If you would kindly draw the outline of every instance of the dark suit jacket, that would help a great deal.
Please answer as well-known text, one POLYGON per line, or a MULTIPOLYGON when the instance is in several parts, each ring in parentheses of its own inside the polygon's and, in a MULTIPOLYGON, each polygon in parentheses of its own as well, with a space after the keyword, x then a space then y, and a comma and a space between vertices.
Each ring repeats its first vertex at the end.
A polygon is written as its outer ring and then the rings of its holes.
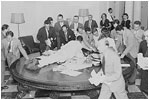
POLYGON ((40 42, 40 48, 41 52, 44 52, 46 49, 46 45, 45 40, 47 40, 48 39, 45 27, 44 26, 40 28, 37 35, 37 38, 40 42))
MULTIPOLYGON (((56 22, 54 26, 57 38, 57 48, 60 49, 60 41, 59 32, 61 29, 61 27, 60 22, 56 22)), ((68 26, 69 28, 69 26, 68 22, 64 20, 64 25, 68 26)))
MULTIPOLYGON (((56 22, 54 26, 56 32, 59 32, 61 29, 60 22, 56 22)), ((65 24, 68 28, 69 26, 68 22, 64 20, 64 26, 65 24)))
POLYGON ((75 36, 74 32, 70 29, 67 30, 67 35, 68 41, 66 41, 65 35, 63 31, 61 29, 59 33, 60 33, 60 37, 59 35, 60 39, 60 46, 63 44, 61 43, 65 44, 72 40, 75 40, 75 36))
MULTIPOLYGON (((98 28, 98 26, 95 20, 92 20, 91 27, 92 32, 94 28, 98 28)), ((89 20, 87 20, 84 25, 84 28, 89 27, 89 20)))
POLYGON ((130 20, 124 21, 124 19, 121 23, 121 25, 124 27, 128 27, 126 28, 130 29, 130 25, 131 21, 130 20))
MULTIPOLYGON (((74 29, 74 24, 73 22, 70 26, 70 29, 74 29)), ((83 29, 83 24, 79 23, 78 22, 78 27, 82 27, 83 29)))
MULTIPOLYGON (((56 36, 55 31, 53 27, 49 27, 49 32, 48 30, 49 35, 47 38, 47 33, 45 27, 44 26, 40 28, 37 35, 37 38, 40 42, 40 50, 43 51, 46 49, 46 45, 45 40, 47 40, 49 38, 50 39, 52 43, 55 43, 56 40, 56 36)), ((53 45, 53 44, 52 44, 52 45, 53 45)))
POLYGON ((146 40, 144 40, 140 43, 139 52, 140 53, 144 54, 143 55, 143 57, 148 57, 148 48, 146 40))
POLYGON ((39 43, 45 43, 45 39, 46 41, 48 39, 45 27, 44 26, 40 28, 37 35, 37 39, 41 42, 39 43))

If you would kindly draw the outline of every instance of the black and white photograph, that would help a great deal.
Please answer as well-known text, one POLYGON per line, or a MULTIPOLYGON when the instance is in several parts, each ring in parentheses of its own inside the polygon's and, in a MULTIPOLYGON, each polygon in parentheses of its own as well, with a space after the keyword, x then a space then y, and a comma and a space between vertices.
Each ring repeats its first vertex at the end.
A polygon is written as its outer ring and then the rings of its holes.
POLYGON ((36 1, 9 1, 1 0, 1 99, 148 99, 148 1, 84 1, 86 0, 78 1, 36 1))

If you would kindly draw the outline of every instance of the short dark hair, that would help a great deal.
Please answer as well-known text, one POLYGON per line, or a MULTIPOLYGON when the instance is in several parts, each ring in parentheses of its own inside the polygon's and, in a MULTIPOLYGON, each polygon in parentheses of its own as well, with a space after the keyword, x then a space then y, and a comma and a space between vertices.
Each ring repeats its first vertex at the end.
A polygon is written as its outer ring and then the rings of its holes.
POLYGON ((113 22, 114 25, 115 23, 119 25, 120 21, 117 19, 116 18, 113 22))
POLYGON ((87 16, 89 16, 93 17, 94 16, 90 14, 87 16))
POLYGON ((119 25, 114 29, 117 31, 119 31, 124 30, 123 26, 119 25))
POLYGON ((82 41, 83 41, 83 37, 79 35, 78 37, 77 35, 77 40, 82 41))
POLYGON ((1 26, 3 27, 1 28, 3 32, 5 29, 8 29, 9 25, 5 24, 1 26))
POLYGON ((108 11, 112 10, 112 8, 109 8, 108 11))
POLYGON ((78 17, 79 20, 79 16, 75 15, 74 17, 78 17))
POLYGON ((124 13, 122 17, 125 15, 126 15, 128 20, 129 17, 127 13, 124 13))
POLYGON ((9 36, 9 34, 12 38, 14 35, 15 34, 11 31, 7 31, 9 32, 6 32, 6 36, 9 36))
POLYGON ((109 37, 110 35, 110 30, 107 28, 103 28, 102 27, 101 32, 104 37, 109 37))
POLYGON ((68 26, 64 24, 62 27, 63 28, 64 27, 68 28, 68 26))
POLYGON ((62 17, 63 19, 63 15, 61 14, 59 14, 58 17, 62 17))
POLYGON ((48 17, 47 20, 52 21, 53 21, 53 18, 52 17, 48 17))
POLYGON ((50 24, 51 22, 49 20, 45 20, 44 23, 45 24, 50 24))
POLYGON ((104 13, 101 15, 101 19, 104 14, 107 19, 107 17, 106 13, 104 13))
POLYGON ((133 23, 140 26, 141 25, 141 21, 136 21, 133 23))
POLYGON ((92 30, 88 27, 86 27, 85 30, 85 32, 90 31, 92 30))

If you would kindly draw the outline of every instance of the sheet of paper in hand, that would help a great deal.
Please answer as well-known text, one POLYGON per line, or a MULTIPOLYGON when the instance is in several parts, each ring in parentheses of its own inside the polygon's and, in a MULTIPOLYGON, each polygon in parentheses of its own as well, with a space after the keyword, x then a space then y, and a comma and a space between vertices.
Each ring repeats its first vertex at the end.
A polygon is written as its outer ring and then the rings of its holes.
POLYGON ((101 83, 103 82, 101 81, 103 73, 101 69, 97 74, 94 69, 93 71, 92 69, 91 75, 92 76, 88 79, 90 83, 95 85, 96 86, 97 86, 101 83))

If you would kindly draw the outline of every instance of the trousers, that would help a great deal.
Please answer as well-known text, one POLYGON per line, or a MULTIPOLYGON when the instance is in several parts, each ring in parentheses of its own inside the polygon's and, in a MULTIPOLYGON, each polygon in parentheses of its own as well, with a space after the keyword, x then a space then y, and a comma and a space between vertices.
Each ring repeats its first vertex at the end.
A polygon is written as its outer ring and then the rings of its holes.
MULTIPOLYGON (((100 94, 98 99, 110 99, 112 92, 108 86, 103 83, 102 85, 100 94)), ((112 93, 115 95, 116 99, 128 99, 128 97, 126 91, 122 89, 118 90, 120 91, 116 91, 112 93)), ((116 85, 115 84, 115 86, 116 86, 116 85)))
POLYGON ((1 87, 5 85, 4 78, 5 73, 5 69, 6 65, 5 64, 5 60, 1 60, 1 87))

